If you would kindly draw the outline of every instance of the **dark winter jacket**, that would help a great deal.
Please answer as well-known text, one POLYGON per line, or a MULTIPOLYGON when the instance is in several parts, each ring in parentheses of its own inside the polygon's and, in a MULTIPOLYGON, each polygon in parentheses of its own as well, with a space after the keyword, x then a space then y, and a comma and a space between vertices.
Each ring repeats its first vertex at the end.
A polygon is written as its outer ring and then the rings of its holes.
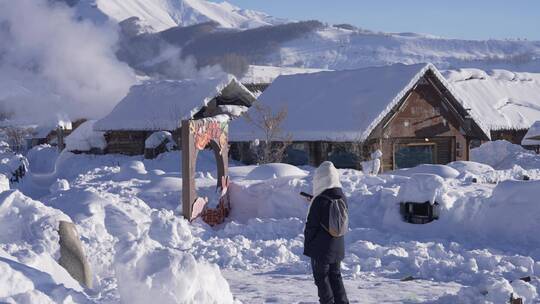
POLYGON ((326 189, 321 195, 316 197, 313 201, 308 214, 306 225, 304 233, 305 238, 304 243, 304 255, 326 264, 332 264, 343 260, 345 248, 344 243, 344 237, 332 237, 321 225, 321 223, 328 223, 329 219, 329 207, 330 201, 325 196, 334 199, 345 198, 341 188, 326 189))

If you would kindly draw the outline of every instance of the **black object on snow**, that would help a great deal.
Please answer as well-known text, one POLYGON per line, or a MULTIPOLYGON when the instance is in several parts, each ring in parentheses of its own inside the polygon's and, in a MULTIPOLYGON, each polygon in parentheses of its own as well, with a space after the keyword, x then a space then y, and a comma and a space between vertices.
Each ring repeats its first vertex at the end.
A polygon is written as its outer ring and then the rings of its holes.
POLYGON ((428 201, 423 203, 413 202, 404 202, 400 203, 400 212, 402 216, 404 221, 413 224, 426 224, 438 219, 439 219, 439 212, 440 206, 436 201, 433 205, 428 201))

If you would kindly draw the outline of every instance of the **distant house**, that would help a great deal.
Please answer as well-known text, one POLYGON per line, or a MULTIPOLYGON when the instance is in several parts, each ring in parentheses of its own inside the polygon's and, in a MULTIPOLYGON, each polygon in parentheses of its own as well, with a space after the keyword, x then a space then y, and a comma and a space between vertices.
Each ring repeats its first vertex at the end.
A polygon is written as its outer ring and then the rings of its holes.
POLYGON ((540 120, 540 74, 528 73, 518 73, 502 70, 496 70, 489 72, 476 69, 460 69, 462 70, 448 71, 444 72, 448 81, 459 96, 489 131, 492 140, 506 140, 520 145, 527 131, 535 121, 540 120))
POLYGON ((176 146, 180 146, 180 128, 182 119, 195 119, 225 115, 229 117, 237 117, 250 106, 257 98, 243 85, 232 76, 210 79, 171 81, 153 81, 132 87, 127 96, 105 117, 94 124, 94 130, 104 132, 107 145, 106 152, 130 155, 141 155, 145 153, 147 139, 156 132, 166 131, 171 133, 176 142, 176 146))
POLYGON ((540 121, 536 121, 529 129, 523 138, 521 145, 527 149, 537 151, 535 152, 540 153, 540 121))
POLYGON ((48 125, 35 126, 26 138, 26 148, 30 149, 36 146, 44 144, 48 144, 53 146, 57 146, 61 151, 65 145, 64 141, 65 137, 69 136, 73 131, 86 121, 86 119, 79 119, 73 122, 67 121, 59 122, 56 126, 48 125))
MULTIPOLYGON (((359 168, 362 161, 379 148, 383 152, 382 165, 384 170, 412 167, 421 163, 444 164, 458 160, 468 160, 471 141, 489 140, 489 131, 463 106, 463 102, 452 91, 446 80, 432 64, 398 65, 343 71, 333 71, 285 76, 278 77, 257 100, 275 110, 287 108, 288 114, 281 127, 283 132, 290 134, 292 141, 286 161, 298 165, 317 165, 326 160, 334 161, 337 166, 359 168)), ((262 131, 255 128, 245 119, 239 119, 231 124, 230 138, 234 158, 250 163, 250 149, 257 140, 264 138, 262 131)))

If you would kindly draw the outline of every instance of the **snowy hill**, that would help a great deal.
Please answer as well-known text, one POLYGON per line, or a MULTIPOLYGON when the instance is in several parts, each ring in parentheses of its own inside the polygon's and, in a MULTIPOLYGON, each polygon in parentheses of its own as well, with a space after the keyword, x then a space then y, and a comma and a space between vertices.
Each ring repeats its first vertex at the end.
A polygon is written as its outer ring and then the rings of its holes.
MULTIPOLYGON (((440 69, 477 68, 485 70, 502 69, 520 72, 540 72, 540 41, 494 40, 480 41, 442 38, 425 35, 405 33, 384 33, 367 31, 359 29, 347 29, 326 25, 316 21, 305 21, 243 30, 235 29, 224 30, 208 23, 186 27, 176 27, 162 32, 149 35, 145 34, 125 39, 120 51, 122 59, 137 69, 148 69, 148 63, 164 56, 171 48, 156 49, 156 40, 165 40, 167 44, 181 49, 183 57, 194 56, 200 67, 225 61, 217 59, 232 54, 241 58, 249 65, 338 70, 388 65, 398 63, 412 64, 430 62, 434 64, 440 69)), ((151 67, 152 72, 156 71, 156 67, 151 67)))
MULTIPOLYGON (((331 26, 320 23, 319 27, 300 31, 294 28, 280 27, 286 20, 273 17, 261 12, 242 9, 226 2, 217 3, 204 0, 56 0, 65 2, 75 7, 79 16, 99 22, 108 19, 119 22, 129 19, 141 33, 169 31, 210 22, 216 25, 216 30, 200 35, 183 39, 182 43, 172 44, 184 49, 184 55, 194 55, 203 66, 228 53, 237 54, 247 58, 248 64, 337 70, 402 63, 409 64, 431 62, 441 69, 453 69, 462 67, 488 69, 506 69, 516 71, 540 72, 540 42, 521 40, 468 40, 443 38, 425 34, 409 33, 387 33, 365 30, 346 24, 331 26), (261 29, 262 25, 271 27, 261 29)), ((150 58, 159 58, 159 54, 149 54, 150 58)), ((155 46, 155 40, 150 39, 149 43, 155 46)), ((141 62, 129 63, 137 67, 141 62)), ((127 47, 140 47, 140 40, 137 45, 127 47)))
POLYGON ((63 0, 72 3, 81 17, 101 21, 104 15, 117 22, 133 17, 137 17, 156 31, 159 31, 178 26, 187 26, 212 21, 225 28, 247 29, 261 26, 281 23, 284 21, 272 17, 264 13, 239 8, 227 2, 216 3, 203 0, 79 0, 78 2, 63 0))
POLYGON ((261 64, 329 69, 337 70, 398 63, 415 64, 413 63, 431 62, 442 68, 472 67, 486 69, 502 68, 517 71, 540 71, 540 41, 499 40, 469 40, 442 38, 428 35, 405 33, 389 33, 375 32, 358 29, 346 29, 334 26, 325 26, 301 38, 292 40, 281 45, 279 51, 268 55, 261 64))

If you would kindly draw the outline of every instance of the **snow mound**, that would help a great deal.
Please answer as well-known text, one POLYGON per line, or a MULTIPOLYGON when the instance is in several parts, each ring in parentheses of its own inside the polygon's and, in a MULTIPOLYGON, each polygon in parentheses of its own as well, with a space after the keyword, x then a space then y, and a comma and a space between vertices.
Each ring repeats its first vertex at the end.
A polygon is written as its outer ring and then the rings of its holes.
POLYGON ((146 170, 144 163, 140 161, 129 161, 121 165, 120 170, 116 175, 116 179, 119 180, 129 180, 135 178, 139 178, 147 174, 148 173, 146 170))
POLYGON ((155 132, 148 137, 145 141, 145 148, 148 149, 154 149, 160 146, 162 143, 167 142, 167 146, 168 150, 171 150, 173 145, 175 145, 175 142, 173 138, 171 133, 166 131, 158 131, 160 132, 155 132))
POLYGON ((0 193, 0 228, 2 232, 0 236, 0 271, 2 275, 0 279, 0 302, 17 303, 64 303, 68 298, 77 303, 86 303, 90 302, 86 296, 81 293, 82 287, 54 260, 59 252, 59 237, 57 232, 59 220, 70 221, 68 217, 60 211, 44 205, 40 202, 32 200, 16 190, 0 193))
POLYGON ((6 191, 10 190, 10 184, 9 180, 7 176, 3 174, 0 174, 0 193, 6 191))
POLYGON ((445 194, 446 190, 444 178, 434 174, 417 173, 419 174, 413 174, 409 180, 402 186, 400 188, 398 196, 400 202, 414 202, 423 203, 428 201, 432 204, 436 202, 442 204, 446 199, 445 194))
POLYGON ((422 164, 413 168, 403 169, 397 170, 392 172, 392 174, 403 176, 412 176, 416 174, 432 174, 437 175, 443 178, 455 178, 460 175, 459 171, 449 166, 445 165, 422 164))
POLYGON ((195 261, 194 255, 163 247, 148 237, 140 241, 131 243, 126 248, 116 248, 119 253, 115 267, 115 271, 118 279, 118 289, 123 303, 162 303, 166 304, 187 303, 233 303, 233 297, 228 284, 217 266, 195 261))
POLYGON ((29 170, 35 173, 48 173, 54 171, 56 159, 58 158, 58 149, 49 145, 39 145, 34 147, 28 151, 26 156, 29 162, 30 166, 29 170))
POLYGON ((531 151, 527 150, 520 146, 516 145, 504 140, 497 140, 499 141, 488 142, 475 149, 471 150, 471 160, 477 162, 487 164, 498 170, 510 169, 515 166, 519 166, 525 169, 536 169, 540 168, 540 156, 531 151))
POLYGON ((512 181, 510 180, 501 182, 496 186, 491 197, 482 205, 482 209, 477 213, 476 223, 489 235, 496 238, 510 240, 515 243, 540 245, 540 240, 535 233, 540 229, 540 207, 537 200, 540 195, 540 181, 512 181))
POLYGON ((304 198, 299 195, 300 192, 310 192, 310 186, 304 178, 284 177, 283 178, 273 179, 258 183, 245 185, 231 184, 230 191, 232 206, 231 219, 242 222, 246 222, 251 219, 256 218, 270 218, 279 219, 295 217, 296 218, 306 218, 309 203, 304 198))
POLYGON ((302 170, 297 167, 287 164, 279 163, 273 163, 271 164, 267 164, 256 166, 248 175, 247 173, 246 179, 253 180, 265 180, 274 178, 287 177, 304 177, 308 175, 308 173, 302 170))
POLYGON ((70 189, 70 185, 68 181, 65 179, 58 179, 50 186, 49 191, 52 193, 60 192, 62 191, 66 191, 70 189))
POLYGON ((467 161, 456 161, 447 165, 455 169, 459 172, 458 179, 463 180, 470 181, 475 178, 477 182, 495 182, 497 179, 497 174, 495 170, 490 165, 475 162, 467 161))
POLYGON ((508 303, 511 296, 513 293, 514 298, 522 298, 525 303, 530 303, 538 297, 536 287, 526 282, 519 280, 517 280, 511 283, 505 279, 500 278, 496 279, 490 279, 477 286, 463 288, 455 295, 447 295, 440 298, 433 303, 442 304, 452 304, 456 303, 471 304, 489 304, 508 303))
POLYGON ((83 123, 68 136, 67 136, 65 140, 66 146, 66 151, 90 151, 94 149, 104 150, 108 145, 104 136, 104 132, 94 131, 95 120, 90 120, 83 123))

